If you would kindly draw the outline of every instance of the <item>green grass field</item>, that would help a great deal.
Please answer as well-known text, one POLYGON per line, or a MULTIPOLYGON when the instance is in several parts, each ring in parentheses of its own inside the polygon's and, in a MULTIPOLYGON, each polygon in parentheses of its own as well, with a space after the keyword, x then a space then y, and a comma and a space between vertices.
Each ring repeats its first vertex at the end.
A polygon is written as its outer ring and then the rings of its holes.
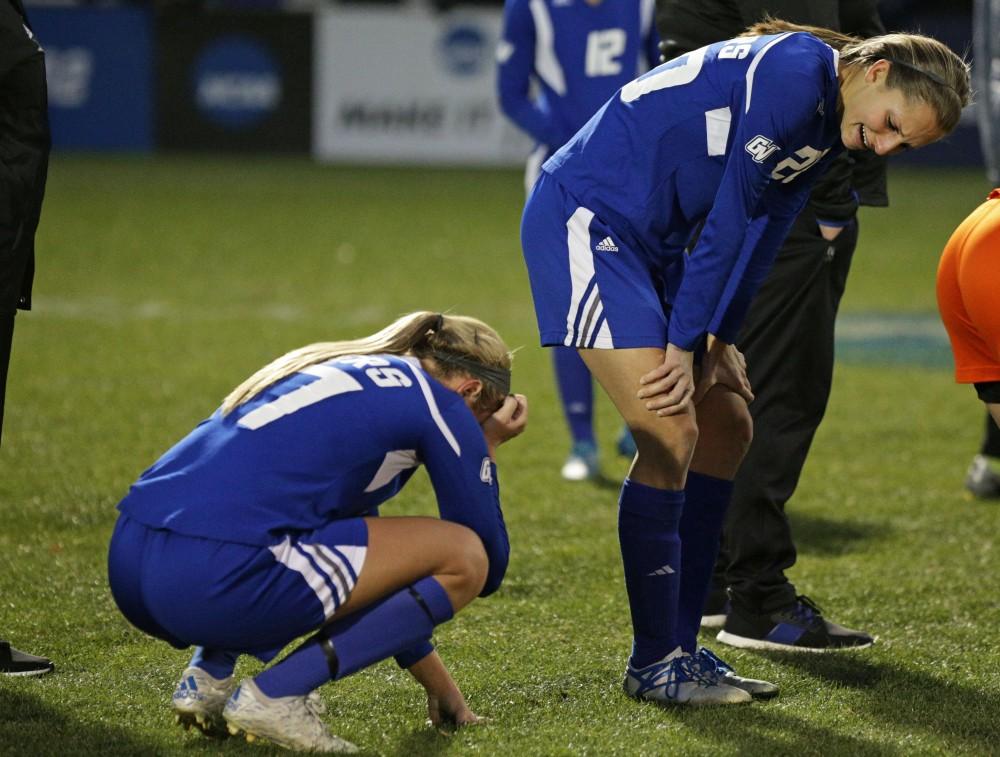
MULTIPOLYGON (((188 158, 57 158, 53 162, 38 248, 35 311, 18 317, 0 469, 0 635, 57 661, 57 673, 41 679, 0 679, 0 754, 270 754, 272 749, 239 741, 211 742, 175 728, 167 702, 187 656, 132 629, 117 611, 106 586, 105 555, 118 501, 142 469, 216 406, 226 392, 267 359, 306 342, 367 334, 400 313, 416 308, 445 309, 482 316, 518 347, 514 384, 533 401, 528 434, 501 450, 500 467, 513 555, 507 581, 495 596, 472 605, 435 637, 474 710, 492 722, 445 737, 426 726, 422 692, 390 662, 323 689, 333 730, 373 753, 407 755, 461 754, 883 755, 1000 753, 1000 616, 996 592, 1000 507, 962 498, 963 469, 979 443, 983 412, 971 389, 953 385, 945 358, 916 365, 880 359, 879 349, 839 365, 831 406, 790 509, 801 554, 791 577, 838 621, 879 634, 877 646, 857 653, 801 657, 738 652, 712 645, 743 673, 780 682, 783 696, 771 703, 719 710, 666 710, 628 700, 619 687, 630 635, 615 528, 617 487, 626 465, 611 453, 617 425, 609 403, 601 401, 598 421, 607 483, 569 485, 557 476, 567 446, 545 353, 539 347, 517 238, 522 186, 516 171, 442 171, 320 167, 303 160, 188 158)), ((845 315, 888 314, 933 315, 936 259, 951 230, 989 190, 980 174, 894 171, 892 209, 864 212, 862 238, 844 305, 845 315)), ((431 489, 420 475, 383 514, 435 513, 431 489)))

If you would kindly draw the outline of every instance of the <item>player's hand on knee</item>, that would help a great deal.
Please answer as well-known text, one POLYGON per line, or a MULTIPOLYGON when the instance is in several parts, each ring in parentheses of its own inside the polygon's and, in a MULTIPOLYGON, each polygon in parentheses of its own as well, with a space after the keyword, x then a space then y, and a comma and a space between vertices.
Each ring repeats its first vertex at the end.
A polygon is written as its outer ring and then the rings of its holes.
POLYGON ((692 399, 695 387, 693 372, 693 353, 676 347, 672 345, 668 345, 663 363, 640 378, 640 387, 636 397, 643 401, 646 409, 660 416, 667 416, 690 412, 693 408, 692 399))
POLYGON ((521 434, 525 430, 528 420, 528 405, 526 396, 522 394, 510 394, 505 399, 500 408, 483 423, 483 431, 487 441, 487 445, 491 451, 501 444, 521 434))
POLYGON ((703 361, 701 374, 697 383, 693 401, 697 404, 714 385, 720 384, 734 391, 748 403, 752 402, 754 397, 747 373, 746 358, 734 345, 711 339, 703 361))

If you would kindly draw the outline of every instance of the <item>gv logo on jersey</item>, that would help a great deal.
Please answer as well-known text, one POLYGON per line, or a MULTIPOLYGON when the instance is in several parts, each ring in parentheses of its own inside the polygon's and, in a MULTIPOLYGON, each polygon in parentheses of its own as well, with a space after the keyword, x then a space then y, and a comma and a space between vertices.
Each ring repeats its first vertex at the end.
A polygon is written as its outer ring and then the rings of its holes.
POLYGON ((762 163, 771 155, 775 152, 780 149, 779 146, 769 139, 761 135, 757 135, 747 142, 745 149, 752 157, 755 162, 762 163))
POLYGON ((492 473, 491 460, 488 456, 483 458, 481 465, 480 478, 483 483, 491 486, 493 481, 492 473))

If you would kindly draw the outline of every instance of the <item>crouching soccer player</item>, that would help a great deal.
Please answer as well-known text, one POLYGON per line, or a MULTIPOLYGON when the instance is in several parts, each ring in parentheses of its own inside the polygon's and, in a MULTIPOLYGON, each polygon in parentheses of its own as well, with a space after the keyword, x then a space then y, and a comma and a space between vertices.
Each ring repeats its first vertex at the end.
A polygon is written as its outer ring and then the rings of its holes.
POLYGON ((429 641, 433 630, 476 597, 494 593, 505 574, 509 550, 494 462, 496 447, 525 430, 527 399, 510 393, 510 352, 489 326, 467 317, 418 312, 402 317, 374 335, 354 341, 312 344, 275 359, 236 388, 212 415, 144 472, 121 503, 109 553, 109 581, 117 604, 127 619, 140 629, 179 648, 198 646, 172 698, 179 722, 213 735, 245 733, 249 741, 258 736, 287 747, 317 751, 355 751, 352 744, 332 735, 320 719, 316 688, 392 656, 426 688, 431 721, 464 724, 478 721, 429 641), (378 517, 377 507, 400 491, 421 462, 427 467, 442 517, 378 517), (313 631, 314 635, 287 657, 254 678, 235 683, 233 672, 238 655, 250 654, 268 663, 291 641, 313 631))

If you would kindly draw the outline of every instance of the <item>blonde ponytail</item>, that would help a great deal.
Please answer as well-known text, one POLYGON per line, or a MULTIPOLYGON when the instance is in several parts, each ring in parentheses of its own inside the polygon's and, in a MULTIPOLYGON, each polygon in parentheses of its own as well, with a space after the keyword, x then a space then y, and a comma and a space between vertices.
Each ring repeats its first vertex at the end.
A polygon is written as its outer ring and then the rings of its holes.
MULTIPOLYGON (((497 332, 483 322, 471 317, 420 311, 403 316, 376 333, 356 340, 314 343, 287 353, 257 371, 238 386, 224 399, 221 409, 224 415, 251 399, 276 382, 309 366, 341 356, 383 354, 400 355, 411 354, 432 365, 432 373, 443 378, 458 373, 471 373, 477 364, 487 368, 483 375, 494 376, 490 369, 509 374, 512 356, 497 332)), ((506 393, 502 383, 484 380, 480 403, 484 407, 495 407, 506 393)))

